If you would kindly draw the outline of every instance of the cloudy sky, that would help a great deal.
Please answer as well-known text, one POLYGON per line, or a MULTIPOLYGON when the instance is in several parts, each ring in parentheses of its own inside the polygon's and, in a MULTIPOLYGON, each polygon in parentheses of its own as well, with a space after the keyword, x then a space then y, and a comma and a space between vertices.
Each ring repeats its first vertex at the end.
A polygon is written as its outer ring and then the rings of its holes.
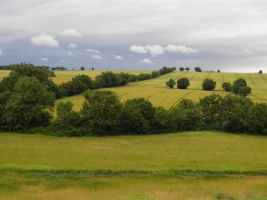
POLYGON ((260 70, 267 71, 267 1, 263 0, 150 0, 35 0, 0 0, 0 65, 24 62, 31 63, 36 65, 61 66, 78 69, 83 66, 87 69, 92 67, 103 70, 120 69, 158 69, 163 66, 174 67, 189 67, 192 71, 195 66, 199 66, 204 70, 215 70, 219 69, 223 72, 256 72, 260 70))

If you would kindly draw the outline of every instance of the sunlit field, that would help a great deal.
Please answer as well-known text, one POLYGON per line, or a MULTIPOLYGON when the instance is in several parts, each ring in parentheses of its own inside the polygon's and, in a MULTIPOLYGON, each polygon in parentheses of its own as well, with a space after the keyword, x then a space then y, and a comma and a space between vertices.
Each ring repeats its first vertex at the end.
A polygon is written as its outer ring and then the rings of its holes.
MULTIPOLYGON (((267 91, 266 87, 267 83, 267 74, 232 73, 200 72, 202 73, 192 72, 174 72, 169 74, 163 75, 155 79, 148 80, 139 82, 129 83, 125 86, 110 88, 104 88, 99 90, 110 90, 116 92, 119 96, 122 101, 138 97, 143 97, 147 99, 152 102, 154 106, 162 106, 168 109, 169 108, 177 104, 180 99, 185 98, 191 99, 195 102, 204 97, 213 93, 217 93, 223 96, 229 93, 222 90, 222 83, 227 82, 234 83, 232 82, 239 78, 244 78, 246 81, 248 86, 252 88, 252 93, 247 97, 256 102, 260 102, 267 103, 267 91), (183 77, 187 77, 190 81, 190 86, 185 90, 175 88, 171 89, 166 86, 166 82, 171 78, 176 81, 183 77), (205 78, 209 78, 216 81, 216 86, 215 90, 211 91, 202 91, 202 83, 205 78)), ((74 102, 74 110, 79 110, 84 100, 82 95, 77 95, 77 96, 60 99, 66 101, 68 100, 74 102)), ((57 77, 52 79, 58 83, 64 82, 62 78, 64 74, 66 80, 69 80, 71 76, 67 76, 72 71, 66 72, 60 72, 62 71, 56 72, 57 77)), ((97 75, 103 71, 86 71, 86 74, 93 78, 97 75)), ((123 71, 126 72, 135 74, 146 73, 151 73, 151 71, 123 71)), ((77 74, 82 71, 73 71, 77 74)), ((114 71, 115 73, 122 71, 114 71)))
POLYGON ((267 163, 266 159, 267 155, 267 138, 259 136, 229 134, 217 132, 185 132, 168 134, 137 136, 94 137, 72 138, 61 138, 42 135, 15 134, 5 133, 0 134, 0 199, 167 199, 224 199, 264 199, 267 194, 267 163), (256 172, 256 174, 246 175, 247 171, 256 172), (97 170, 94 172, 76 170, 97 170))

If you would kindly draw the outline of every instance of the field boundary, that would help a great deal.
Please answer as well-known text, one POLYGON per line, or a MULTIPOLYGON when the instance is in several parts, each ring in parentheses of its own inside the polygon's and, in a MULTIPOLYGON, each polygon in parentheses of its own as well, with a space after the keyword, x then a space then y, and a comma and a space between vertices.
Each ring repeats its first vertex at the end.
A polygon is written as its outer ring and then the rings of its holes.
POLYGON ((55 178, 75 178, 98 177, 103 177, 126 176, 158 176, 180 178, 186 177, 199 178, 217 177, 252 176, 267 176, 267 171, 224 171, 202 170, 189 170, 191 169, 183 170, 135 170, 131 169, 127 170, 105 170, 101 169, 95 170, 63 170, 65 169, 59 170, 39 170, 31 169, 33 170, 17 169, 0 169, 0 174, 15 173, 20 175, 24 175, 26 174, 32 177, 55 178))

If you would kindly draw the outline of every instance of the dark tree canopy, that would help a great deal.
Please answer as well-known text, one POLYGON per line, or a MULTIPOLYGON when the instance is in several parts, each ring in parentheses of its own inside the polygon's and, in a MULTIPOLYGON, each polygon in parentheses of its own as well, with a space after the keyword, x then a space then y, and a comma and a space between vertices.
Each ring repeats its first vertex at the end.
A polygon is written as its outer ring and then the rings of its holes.
POLYGON ((185 68, 184 67, 180 67, 179 69, 180 71, 184 71, 185 68))
POLYGON ((166 81, 166 86, 170 87, 168 88, 173 88, 176 83, 175 82, 173 79, 170 79, 167 83, 166 81))
POLYGON ((181 89, 185 89, 190 85, 189 80, 188 78, 184 77, 182 78, 180 78, 177 82, 177 88, 181 89))
POLYGON ((208 78, 204 80, 202 84, 203 91, 204 90, 211 90, 215 89, 216 83, 216 81, 211 80, 213 79, 208 79, 208 78))
POLYGON ((248 96, 246 95, 251 94, 251 88, 247 86, 246 80, 242 78, 240 78, 238 79, 233 82, 232 89, 233 93, 243 96, 248 96))
POLYGON ((201 68, 199 67, 195 67, 195 71, 198 72, 202 72, 201 68))
POLYGON ((227 91, 228 92, 232 90, 232 88, 231 83, 227 82, 224 82, 222 85, 223 90, 227 91))

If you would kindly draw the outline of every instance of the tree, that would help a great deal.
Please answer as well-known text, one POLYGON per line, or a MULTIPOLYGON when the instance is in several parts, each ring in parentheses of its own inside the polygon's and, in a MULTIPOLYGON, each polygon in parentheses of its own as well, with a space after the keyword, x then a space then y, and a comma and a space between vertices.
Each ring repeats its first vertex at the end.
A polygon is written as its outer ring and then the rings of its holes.
POLYGON ((181 89, 185 89, 190 85, 189 80, 188 78, 184 77, 182 78, 180 78, 177 82, 177 88, 181 89))
POLYGON ((80 70, 84 71, 82 70, 85 70, 85 67, 81 66, 80 69, 80 70))
POLYGON ((247 118, 250 114, 251 106, 252 108, 253 102, 248 98, 246 98, 242 96, 231 94, 227 94, 222 100, 222 102, 220 106, 221 113, 219 119, 223 130, 231 132, 245 132, 247 129, 245 122, 247 118))
POLYGON ((218 69, 217 72, 218 73, 222 72, 218 69))
POLYGON ((187 67, 184 69, 188 72, 190 69, 191 68, 187 67))
POLYGON ((261 70, 259 70, 259 73, 262 74, 264 72, 261 70))
POLYGON ((227 91, 228 92, 232 90, 232 88, 231 83, 227 82, 224 82, 222 85, 223 90, 227 91))
POLYGON ((195 67, 195 71, 198 72, 202 72, 201 68, 199 67, 195 67))
POLYGON ((131 134, 141 134, 152 133, 153 128, 152 127, 156 110, 153 106, 151 102, 146 99, 142 98, 137 98, 128 100, 123 104, 120 123, 121 131, 122 133, 131 134))
POLYGON ((96 135, 109 135, 116 134, 117 128, 118 124, 119 126, 119 121, 121 109, 122 105, 117 94, 115 92, 109 91, 88 91, 84 93, 84 95, 85 101, 81 110, 81 112, 82 116, 87 123, 89 123, 88 128, 90 133, 96 135))
POLYGON ((203 90, 213 90, 214 89, 216 85, 216 81, 214 81, 211 79, 206 78, 203 82, 202 85, 203 90))
POLYGON ((88 132, 84 126, 84 124, 88 124, 87 123, 83 121, 79 112, 73 111, 73 103, 69 101, 63 102, 61 101, 57 104, 56 109, 56 113, 57 113, 56 117, 53 121, 52 125, 49 127, 48 131, 49 131, 58 136, 82 136, 87 134, 88 132))
POLYGON ((167 83, 166 81, 166 86, 170 87, 168 88, 173 88, 176 83, 175 82, 173 79, 170 79, 167 83))
POLYGON ((210 95, 200 99, 198 104, 197 105, 199 111, 200 119, 204 124, 204 126, 212 127, 213 128, 217 128, 219 123, 220 123, 220 117, 222 109, 221 108, 222 100, 222 96, 221 96, 218 94, 212 94, 210 95))
POLYGON ((152 78, 156 78, 160 76, 160 72, 158 71, 153 71, 151 74, 152 78))
POLYGON ((245 121, 245 124, 249 131, 250 132, 256 134, 267 135, 267 105, 264 103, 256 103, 256 104, 252 106, 247 117, 245 121))
POLYGON ((232 89, 233 93, 238 94, 242 96, 248 96, 246 95, 251 94, 251 88, 247 86, 247 84, 245 80, 246 79, 241 78, 239 78, 233 82, 233 84, 232 89))
POLYGON ((55 94, 52 92, 48 92, 46 86, 40 83, 38 79, 34 77, 25 76, 18 79, 15 85, 14 90, 10 98, 7 102, 4 116, 5 120, 5 124, 6 130, 15 131, 20 131, 25 130, 36 127, 43 126, 47 126, 52 118, 53 118, 51 113, 53 109, 55 101, 55 94))
POLYGON ((180 71, 184 71, 185 68, 184 67, 180 67, 179 69, 180 71))

